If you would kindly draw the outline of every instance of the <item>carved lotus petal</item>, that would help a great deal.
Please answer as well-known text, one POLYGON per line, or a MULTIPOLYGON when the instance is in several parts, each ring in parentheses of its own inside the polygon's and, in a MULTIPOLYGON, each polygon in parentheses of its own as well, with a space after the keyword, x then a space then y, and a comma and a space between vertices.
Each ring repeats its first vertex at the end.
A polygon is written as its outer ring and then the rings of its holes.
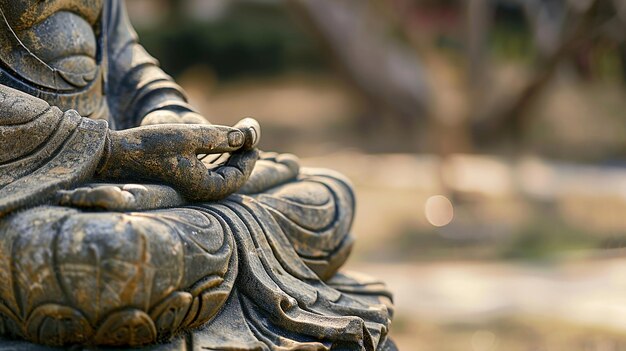
POLYGON ((145 313, 139 310, 133 309, 129 309, 120 311, 110 314, 98 329, 95 340, 95 344, 110 346, 129 346, 134 347, 156 342, 157 336, 156 328, 151 318, 145 313))
POLYGON ((160 337, 168 337, 178 330, 189 311, 192 303, 193 298, 191 294, 186 292, 174 292, 152 310, 150 314, 151 318, 154 320, 156 328, 160 337))
POLYGON ((71 344, 83 344, 93 336, 93 330, 90 324, 78 310, 65 306, 54 304, 46 304, 36 308, 26 320, 25 329, 28 339, 35 342, 55 346, 61 346, 71 344))

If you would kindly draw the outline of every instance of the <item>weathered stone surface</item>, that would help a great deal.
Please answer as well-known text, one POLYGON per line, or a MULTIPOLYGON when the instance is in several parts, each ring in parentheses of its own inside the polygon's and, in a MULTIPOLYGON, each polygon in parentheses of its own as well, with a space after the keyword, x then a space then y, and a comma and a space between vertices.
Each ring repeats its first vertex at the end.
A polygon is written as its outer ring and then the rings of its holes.
POLYGON ((106 346, 172 350, 395 350, 387 335, 392 313, 391 297, 381 283, 338 273, 354 242, 350 233, 355 201, 349 182, 331 171, 300 169, 296 156, 259 152, 256 147, 261 136, 259 124, 248 117, 233 127, 210 125, 186 103, 184 92, 164 73, 138 43, 120 0, 0 1, 0 225, 0 336, 0 349, 47 349, 51 347, 93 348, 106 346))

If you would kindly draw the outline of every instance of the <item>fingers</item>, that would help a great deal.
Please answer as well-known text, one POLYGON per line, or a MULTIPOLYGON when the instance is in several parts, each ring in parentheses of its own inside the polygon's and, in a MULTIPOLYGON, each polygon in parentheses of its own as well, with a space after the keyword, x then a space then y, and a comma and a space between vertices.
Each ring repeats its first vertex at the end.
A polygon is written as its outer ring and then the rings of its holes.
POLYGON ((130 146, 139 151, 143 150, 145 153, 164 154, 182 154, 186 156, 196 155, 202 153, 206 154, 232 152, 239 150, 244 145, 245 139, 243 132, 238 129, 230 127, 206 124, 162 124, 158 125, 152 125, 129 129, 118 132, 124 140, 124 144, 130 146))
POLYGON ((103 185, 102 186, 77 188, 72 190, 58 192, 58 200, 59 205, 86 208, 97 208, 106 209, 121 208, 130 204, 134 203, 135 199, 132 193, 122 190, 119 186, 103 185))
POLYGON ((196 125, 191 126, 195 132, 197 134, 189 140, 196 154, 211 154, 237 151, 245 145, 246 139, 244 134, 240 129, 225 126, 211 125, 196 125))
MULTIPOLYGON (((180 117, 171 111, 160 110, 149 114, 143 122, 143 126, 123 131, 129 144, 135 145, 139 148, 156 151, 158 153, 183 153, 188 156, 192 154, 209 154, 234 152, 240 149, 248 150, 253 148, 257 145, 260 138, 260 127, 254 119, 248 118, 241 121, 234 127, 206 124, 183 124, 179 123, 180 117)), ((184 117, 190 120, 199 122, 200 115, 189 113, 184 117)))
POLYGON ((190 185, 185 189, 181 189, 188 199, 194 201, 213 201, 222 199, 239 190, 245 183, 250 176, 258 157, 258 151, 254 149, 233 153, 225 165, 210 171, 205 171, 200 181, 190 185))
POLYGON ((261 130, 257 120, 250 118, 246 118, 239 121, 233 128, 229 127, 216 125, 194 126, 203 130, 203 136, 199 141, 201 145, 195 149, 197 153, 207 153, 205 154, 232 152, 238 149, 249 150, 254 149, 258 144, 261 134, 261 130))
POLYGON ((245 142, 245 137, 243 132, 236 128, 226 126, 205 124, 178 124, 174 125, 164 125, 156 126, 166 138, 170 138, 174 142, 179 145, 189 154, 212 154, 219 153, 234 152, 242 148, 245 142))
POLYGON ((261 131, 260 126, 256 120, 252 118, 245 118, 238 122, 234 127, 240 130, 244 133, 245 137, 245 142, 242 148, 245 150, 253 149, 257 146, 260 140, 261 135, 261 131))

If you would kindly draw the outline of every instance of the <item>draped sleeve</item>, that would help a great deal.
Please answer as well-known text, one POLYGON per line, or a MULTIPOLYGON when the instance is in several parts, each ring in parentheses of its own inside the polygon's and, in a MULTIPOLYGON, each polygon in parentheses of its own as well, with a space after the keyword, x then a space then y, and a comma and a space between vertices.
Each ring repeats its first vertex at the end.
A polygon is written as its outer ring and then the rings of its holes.
POLYGON ((45 101, 0 84, 0 217, 14 211, 49 202, 57 190, 69 188, 90 178, 95 171, 105 146, 108 122, 93 120, 79 116, 75 110, 63 112, 56 107, 51 106, 45 101))
POLYGON ((138 37, 130 22, 123 2, 119 0, 110 0, 108 3, 105 23, 108 70, 106 77, 107 92, 109 105, 119 127, 123 129, 138 126, 145 115, 156 110, 166 109, 179 113, 193 110, 188 104, 186 96, 182 88, 174 82, 172 78, 161 70, 157 60, 150 56, 138 42, 138 37))

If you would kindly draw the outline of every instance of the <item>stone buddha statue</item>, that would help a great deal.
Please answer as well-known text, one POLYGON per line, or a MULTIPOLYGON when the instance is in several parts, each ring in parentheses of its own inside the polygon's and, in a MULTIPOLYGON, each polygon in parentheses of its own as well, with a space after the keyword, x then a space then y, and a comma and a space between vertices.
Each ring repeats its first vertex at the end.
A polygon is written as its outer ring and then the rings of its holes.
POLYGON ((184 92, 142 48, 131 26, 122 0, 0 0, 0 345, 16 350, 55 347, 148 347, 171 350, 396 350, 387 336, 392 312, 391 297, 382 284, 366 277, 337 272, 348 256, 353 243, 350 231, 355 202, 349 181, 332 171, 300 168, 296 156, 257 151, 256 146, 261 136, 257 122, 246 118, 233 127, 211 125, 187 103, 184 92))

